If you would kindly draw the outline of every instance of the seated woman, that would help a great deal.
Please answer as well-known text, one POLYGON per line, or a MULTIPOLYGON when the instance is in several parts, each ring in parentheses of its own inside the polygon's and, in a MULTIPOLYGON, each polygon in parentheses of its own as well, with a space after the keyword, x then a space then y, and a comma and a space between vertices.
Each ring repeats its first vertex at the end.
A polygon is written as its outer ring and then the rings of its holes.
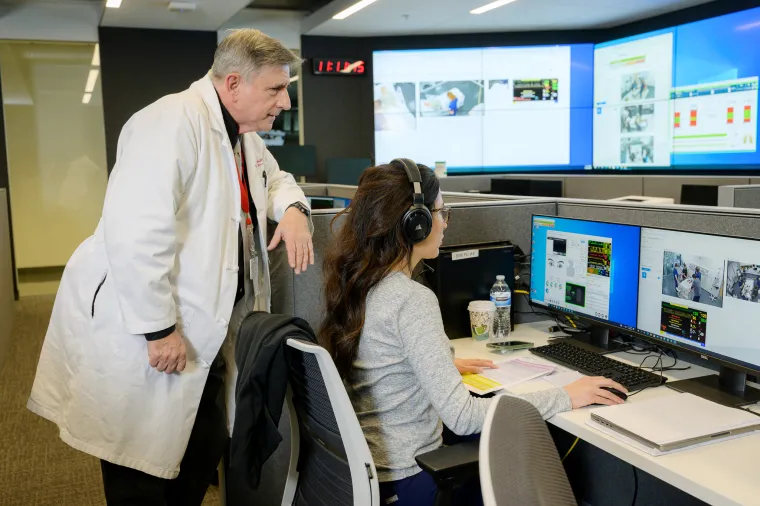
MULTIPOLYGON (((416 166, 410 161, 394 160, 391 164, 365 169, 351 205, 339 215, 345 220, 324 260, 326 308, 326 317, 319 332, 320 344, 328 350, 345 382, 377 468, 382 504, 424 506, 433 504, 436 489, 433 480, 416 465, 415 456, 439 448, 442 443, 442 422, 457 435, 480 433, 491 399, 472 397, 464 385, 445 334, 438 302, 433 292, 412 279, 412 273, 420 261, 437 257, 447 226, 450 210, 445 207, 436 176, 429 167, 419 166, 421 195, 415 195, 412 182, 416 166), (429 211, 432 223, 407 217, 415 200, 429 211)), ((553 389, 521 396, 536 407, 545 419, 559 412, 592 404, 618 404, 623 400, 600 387, 611 387, 625 392, 624 387, 608 379, 585 377, 562 389, 553 389)), ((470 365, 465 361, 458 364, 462 369, 470 365)))

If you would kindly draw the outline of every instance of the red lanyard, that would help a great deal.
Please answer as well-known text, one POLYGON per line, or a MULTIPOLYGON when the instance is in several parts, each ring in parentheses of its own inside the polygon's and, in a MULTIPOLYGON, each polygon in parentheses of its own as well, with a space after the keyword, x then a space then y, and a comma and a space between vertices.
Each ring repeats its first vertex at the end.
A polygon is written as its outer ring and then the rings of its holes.
POLYGON ((247 226, 252 224, 250 213, 249 192, 243 176, 243 172, 245 169, 244 152, 241 145, 240 150, 241 167, 237 171, 241 195, 241 207, 243 212, 246 216, 246 224, 247 226))

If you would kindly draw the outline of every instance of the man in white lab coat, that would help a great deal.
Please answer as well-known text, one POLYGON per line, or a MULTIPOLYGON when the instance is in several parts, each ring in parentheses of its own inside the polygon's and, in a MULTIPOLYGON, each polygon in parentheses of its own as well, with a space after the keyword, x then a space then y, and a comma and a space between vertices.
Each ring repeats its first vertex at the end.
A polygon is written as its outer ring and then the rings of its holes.
POLYGON ((105 492, 108 505, 200 505, 227 443, 223 382, 227 388, 228 414, 234 401, 234 336, 240 321, 250 310, 269 310, 270 298, 266 218, 279 222, 268 249, 284 240, 292 269, 298 274, 313 262, 309 205, 292 176, 282 171, 255 132, 270 130, 277 114, 291 107, 287 91, 291 68, 301 61, 278 41, 252 29, 233 32, 218 47, 211 72, 183 92, 165 97, 135 114, 123 128, 101 218, 94 235, 80 245, 65 268, 27 407, 58 425, 63 442, 101 459, 105 492))

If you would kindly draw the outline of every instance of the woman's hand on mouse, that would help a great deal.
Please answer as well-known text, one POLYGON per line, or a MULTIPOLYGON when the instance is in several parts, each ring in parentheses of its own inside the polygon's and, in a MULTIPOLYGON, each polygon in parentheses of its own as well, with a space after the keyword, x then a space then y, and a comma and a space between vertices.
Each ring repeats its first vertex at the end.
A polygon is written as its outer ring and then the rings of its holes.
POLYGON ((602 389, 602 387, 612 388, 627 394, 627 389, 618 383, 610 379, 602 377, 584 377, 566 386, 565 389, 568 393, 571 399, 573 409, 595 404, 612 405, 621 404, 625 401, 612 392, 602 389))

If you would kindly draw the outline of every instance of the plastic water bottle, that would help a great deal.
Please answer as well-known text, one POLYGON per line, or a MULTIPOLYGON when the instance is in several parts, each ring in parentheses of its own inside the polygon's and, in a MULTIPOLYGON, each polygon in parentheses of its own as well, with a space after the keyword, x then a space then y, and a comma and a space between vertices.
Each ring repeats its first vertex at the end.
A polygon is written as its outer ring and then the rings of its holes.
POLYGON ((511 324, 511 292, 503 274, 496 277, 496 282, 492 287, 490 293, 491 301, 495 303, 496 307, 496 312, 493 325, 492 340, 496 342, 507 341, 510 332, 511 324))

